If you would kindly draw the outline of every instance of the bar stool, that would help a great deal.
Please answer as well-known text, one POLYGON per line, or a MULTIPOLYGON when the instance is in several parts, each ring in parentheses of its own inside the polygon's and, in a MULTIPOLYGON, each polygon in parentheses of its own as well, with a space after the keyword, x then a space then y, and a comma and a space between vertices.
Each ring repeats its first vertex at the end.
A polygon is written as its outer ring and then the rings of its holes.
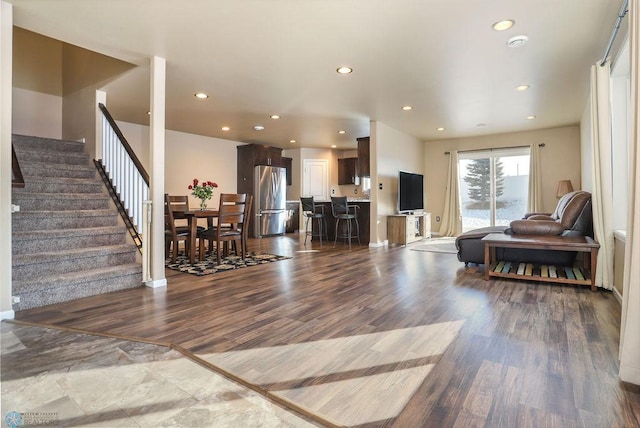
POLYGON ((320 245, 322 245, 322 241, 323 235, 328 241, 327 228, 328 230, 323 205, 316 205, 314 201, 313 197, 300 197, 303 214, 306 218, 305 223, 305 241, 304 245, 306 245, 308 235, 309 236, 320 238, 320 245), (313 234, 313 220, 317 220, 318 224, 318 234, 313 234), (311 229, 309 229, 310 221, 311 223, 311 229))
POLYGON ((338 239, 348 239, 349 244, 349 248, 351 248, 351 238, 358 238, 358 245, 360 245, 359 232, 359 224, 357 218, 357 211, 360 207, 357 205, 349 205, 347 202, 347 197, 331 197, 332 214, 336 220, 336 227, 334 245, 335 248, 338 239), (342 235, 338 235, 338 229, 340 220, 346 221, 346 225, 342 228, 347 230, 342 235), (356 233, 354 236, 353 232, 352 221, 355 221, 356 227, 356 233))

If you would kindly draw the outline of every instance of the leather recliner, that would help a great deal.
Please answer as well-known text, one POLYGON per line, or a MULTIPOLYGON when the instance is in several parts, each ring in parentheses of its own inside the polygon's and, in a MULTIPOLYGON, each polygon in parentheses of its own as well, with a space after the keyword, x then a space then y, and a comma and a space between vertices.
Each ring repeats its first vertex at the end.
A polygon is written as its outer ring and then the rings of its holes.
MULTIPOLYGON (((553 213, 526 213, 523 219, 512 221, 509 227, 500 226, 478 229, 463 233, 456 240, 459 260, 466 263, 470 262, 480 264, 484 263, 484 246, 480 240, 489 233, 526 234, 572 236, 593 236, 591 194, 585 191, 575 191, 561 197, 553 213)), ((569 266, 573 264, 577 252, 565 251, 554 251, 506 248, 497 248, 497 257, 501 260, 516 262, 528 262, 536 264, 547 264, 569 266)))
POLYGON ((557 205, 556 210, 552 213, 527 213, 522 220, 515 220, 510 223, 510 227, 504 233, 516 234, 545 235, 580 236, 592 235, 592 218, 591 193, 584 191, 575 191, 562 196, 557 205))

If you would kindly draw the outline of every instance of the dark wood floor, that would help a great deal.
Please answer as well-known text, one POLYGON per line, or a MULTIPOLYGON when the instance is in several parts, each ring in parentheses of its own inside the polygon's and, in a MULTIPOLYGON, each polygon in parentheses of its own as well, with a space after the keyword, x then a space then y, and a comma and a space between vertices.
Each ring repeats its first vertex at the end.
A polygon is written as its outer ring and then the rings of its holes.
MULTIPOLYGON (((431 356, 409 355, 393 363, 386 362, 370 367, 260 384, 266 391, 279 391, 328 384, 362 375, 381 374, 433 364, 431 372, 412 391, 407 391, 400 412, 392 416, 357 424, 361 426, 434 427, 474 426, 533 427, 640 427, 640 387, 620 383, 617 377, 620 308, 612 293, 577 287, 505 280, 484 281, 480 267, 466 268, 451 254, 410 251, 410 247, 372 248, 354 246, 350 252, 345 246, 304 247, 300 238, 290 236, 252 240, 249 250, 291 255, 292 259, 235 271, 200 277, 167 270, 167 289, 135 289, 17 313, 17 320, 177 345, 209 361, 221 354, 256 349, 287 349, 285 345, 313 343, 334 339, 365 337, 376 333, 405 332, 431 325, 462 322, 461 328, 443 351, 431 356)), ((249 373, 234 373, 247 380, 249 373)), ((287 358, 280 362, 286 368, 287 358)))

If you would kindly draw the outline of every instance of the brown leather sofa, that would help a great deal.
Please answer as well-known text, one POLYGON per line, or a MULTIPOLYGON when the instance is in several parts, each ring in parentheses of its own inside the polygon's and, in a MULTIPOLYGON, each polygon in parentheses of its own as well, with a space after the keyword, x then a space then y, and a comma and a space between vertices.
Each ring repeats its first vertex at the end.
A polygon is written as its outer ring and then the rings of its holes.
MULTIPOLYGON (((484 264, 484 246, 480 240, 489 233, 525 234, 573 236, 593 236, 591 194, 585 191, 575 191, 561 197, 553 213, 526 213, 523 219, 512 221, 509 227, 500 226, 483 228, 466 232, 456 238, 456 245, 458 252, 458 259, 466 264, 471 263, 484 264)), ((497 257, 501 260, 516 262, 528 262, 536 264, 548 264, 568 266, 572 265, 576 255, 575 252, 515 249, 511 248, 506 249, 497 248, 497 257)))

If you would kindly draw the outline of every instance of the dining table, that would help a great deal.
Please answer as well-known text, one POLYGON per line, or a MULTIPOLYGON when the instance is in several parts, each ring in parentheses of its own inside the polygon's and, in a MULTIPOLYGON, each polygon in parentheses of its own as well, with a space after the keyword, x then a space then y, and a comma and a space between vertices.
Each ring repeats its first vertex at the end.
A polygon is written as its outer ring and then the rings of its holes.
POLYGON ((188 219, 189 237, 189 256, 191 265, 195 262, 197 230, 198 219, 203 218, 208 219, 208 223, 211 224, 213 219, 217 218, 220 210, 214 209, 206 209, 202 210, 198 209, 199 210, 189 210, 183 212, 184 218, 188 219))

